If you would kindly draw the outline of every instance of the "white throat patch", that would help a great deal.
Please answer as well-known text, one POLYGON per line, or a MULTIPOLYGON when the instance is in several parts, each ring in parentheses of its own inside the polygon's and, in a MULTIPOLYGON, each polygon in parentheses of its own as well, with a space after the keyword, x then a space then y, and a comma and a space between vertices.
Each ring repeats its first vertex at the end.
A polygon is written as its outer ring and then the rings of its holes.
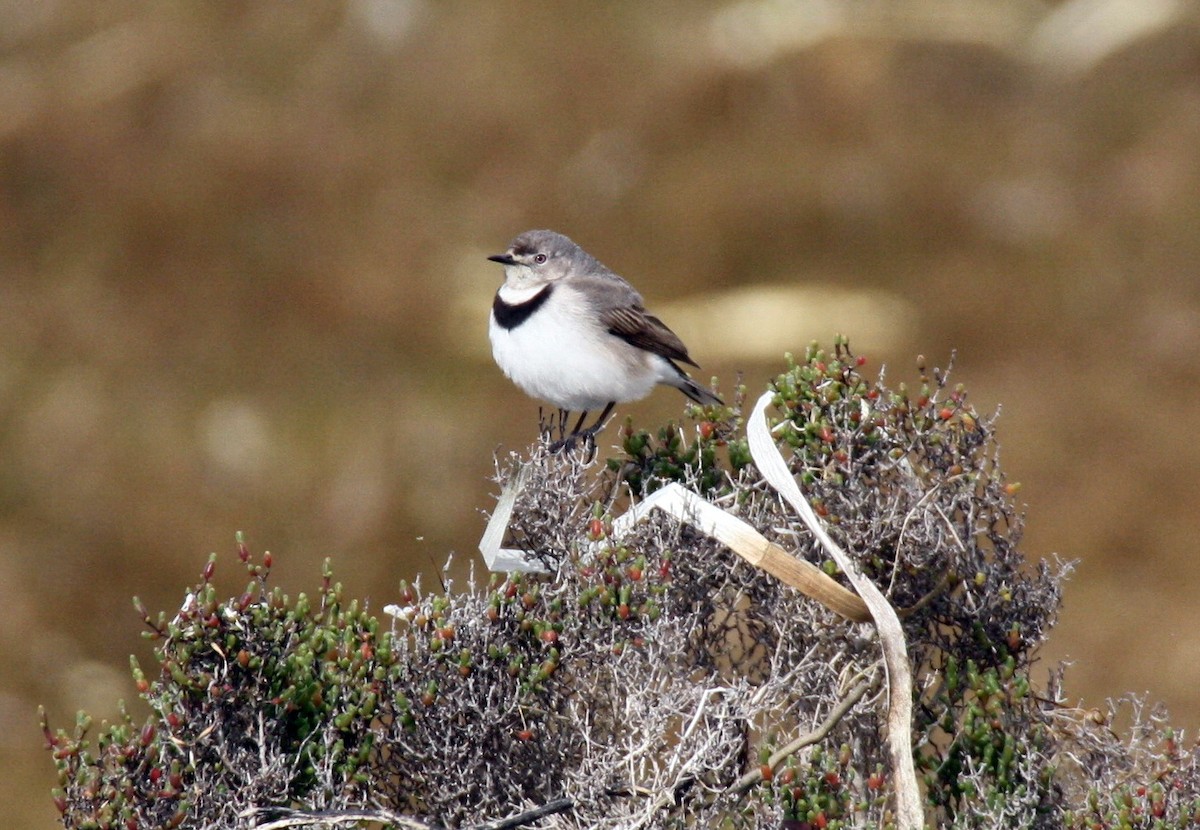
POLYGON ((520 305, 530 300, 549 283, 544 283, 518 288, 513 287, 506 283, 499 288, 498 294, 501 300, 510 305, 520 305))

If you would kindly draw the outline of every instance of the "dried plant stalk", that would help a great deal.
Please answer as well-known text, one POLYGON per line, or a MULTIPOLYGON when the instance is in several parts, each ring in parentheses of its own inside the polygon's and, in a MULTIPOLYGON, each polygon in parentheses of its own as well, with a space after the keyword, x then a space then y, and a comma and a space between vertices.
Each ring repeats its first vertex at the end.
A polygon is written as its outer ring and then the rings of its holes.
POLYGON ((728 513, 675 482, 656 491, 613 522, 613 534, 618 540, 652 509, 661 510, 724 544, 749 563, 767 572, 848 620, 862 623, 871 620, 871 615, 862 599, 838 583, 810 562, 797 558, 767 539, 748 523, 728 513))
POLYGON ((793 507, 815 537, 843 571, 869 608, 879 635, 889 684, 888 699, 887 738, 894 771, 894 781, 899 827, 909 830, 924 827, 924 816, 911 748, 912 698, 912 676, 904 633, 897 613, 874 583, 861 573, 853 561, 827 533, 801 492, 771 436, 765 411, 775 394, 767 391, 758 400, 747 425, 747 435, 755 464, 764 477, 793 507))

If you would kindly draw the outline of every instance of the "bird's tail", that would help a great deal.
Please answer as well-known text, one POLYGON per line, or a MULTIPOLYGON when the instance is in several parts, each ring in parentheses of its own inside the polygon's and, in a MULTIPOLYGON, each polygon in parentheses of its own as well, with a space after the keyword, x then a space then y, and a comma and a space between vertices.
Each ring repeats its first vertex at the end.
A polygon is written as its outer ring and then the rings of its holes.
POLYGON ((723 405, 723 400, 701 385, 681 371, 679 377, 669 382, 698 404, 705 405, 723 405))

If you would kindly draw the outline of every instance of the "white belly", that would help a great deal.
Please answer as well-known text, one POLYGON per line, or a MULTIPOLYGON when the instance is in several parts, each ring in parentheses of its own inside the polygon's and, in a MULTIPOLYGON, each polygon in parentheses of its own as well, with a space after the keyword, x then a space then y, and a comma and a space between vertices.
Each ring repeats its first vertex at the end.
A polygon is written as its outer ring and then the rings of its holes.
POLYGON ((632 346, 604 330, 581 308, 577 315, 568 310, 572 304, 562 302, 562 286, 525 322, 508 331, 490 320, 489 333, 494 359, 507 376, 530 396, 570 411, 591 411, 601 409, 611 401, 628 402, 646 397, 657 383, 674 371, 663 358, 632 346))

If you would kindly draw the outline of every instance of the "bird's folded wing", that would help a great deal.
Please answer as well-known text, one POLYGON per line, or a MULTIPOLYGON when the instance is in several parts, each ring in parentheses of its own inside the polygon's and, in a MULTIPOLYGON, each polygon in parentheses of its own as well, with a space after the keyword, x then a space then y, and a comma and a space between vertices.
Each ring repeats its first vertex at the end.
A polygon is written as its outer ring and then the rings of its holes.
POLYGON ((612 333, 634 346, 673 360, 678 360, 693 366, 698 366, 689 356, 685 345, 668 327, 657 318, 646 313, 644 309, 638 306, 624 306, 605 309, 600 316, 601 323, 612 333))

